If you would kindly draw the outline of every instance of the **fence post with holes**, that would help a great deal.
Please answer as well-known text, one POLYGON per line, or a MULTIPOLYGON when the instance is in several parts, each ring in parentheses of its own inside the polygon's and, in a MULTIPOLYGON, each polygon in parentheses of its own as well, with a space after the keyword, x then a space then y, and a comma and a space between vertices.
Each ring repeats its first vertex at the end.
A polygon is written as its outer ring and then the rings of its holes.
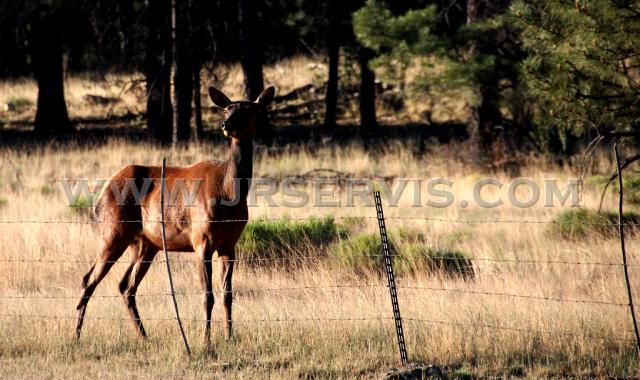
POLYGON ((408 358, 404 336, 401 316, 398 302, 397 291, 391 256, 382 205, 381 201, 380 192, 376 190, 375 195, 375 201, 377 216, 381 239, 384 258, 392 306, 401 360, 402 365, 406 365, 408 362, 408 358))
POLYGON ((165 178, 166 162, 166 158, 163 157, 161 173, 161 196, 160 200, 161 206, 161 227, 163 248, 165 259, 168 277, 170 295, 172 296, 176 318, 183 341, 187 355, 191 356, 191 351, 180 319, 178 305, 176 300, 169 259, 166 242, 165 222, 164 213, 165 178))
POLYGON ((640 334, 638 328, 630 282, 629 276, 624 234, 623 211, 624 196, 623 187, 622 166, 620 161, 618 144, 614 142, 614 154, 616 165, 619 190, 618 215, 618 228, 624 272, 629 305, 636 341, 636 345, 638 352, 639 358, 640 360, 640 334))

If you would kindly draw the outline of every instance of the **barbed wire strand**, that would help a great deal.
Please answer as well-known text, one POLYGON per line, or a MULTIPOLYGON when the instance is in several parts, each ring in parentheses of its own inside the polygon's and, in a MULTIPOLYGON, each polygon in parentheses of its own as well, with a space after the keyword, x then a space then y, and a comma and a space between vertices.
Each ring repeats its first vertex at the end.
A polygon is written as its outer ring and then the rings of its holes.
MULTIPOLYGON (((547 335, 570 336, 581 338, 587 338, 629 342, 634 342, 635 340, 613 335, 599 335, 588 333, 581 333, 573 331, 555 330, 537 330, 524 328, 477 323, 424 319, 426 318, 403 318, 404 321, 419 323, 428 323, 453 326, 479 328, 483 328, 500 331, 507 331, 531 335, 538 334, 547 335)), ((392 321, 393 317, 379 317, 359 317, 355 318, 335 317, 320 318, 320 317, 299 318, 283 319, 279 318, 249 319, 232 320, 234 324, 271 323, 291 323, 314 322, 347 322, 384 321, 392 321)), ((31 319, 76 320, 77 316, 64 315, 4 314, 0 314, 0 318, 27 318, 31 319)), ((129 318, 119 317, 99 317, 86 316, 85 320, 129 321, 129 318)), ((146 321, 163 322, 161 321, 175 321, 175 317, 154 317, 143 319, 146 321)), ((205 322, 205 319, 187 318, 186 322, 205 322)), ((216 319, 211 319, 211 323, 223 323, 227 321, 216 319)))
MULTIPOLYGON (((328 321, 336 322, 343 321, 376 321, 393 320, 393 317, 379 317, 334 317, 322 318, 316 317, 300 318, 282 319, 278 318, 248 319, 235 319, 231 321, 235 324, 238 323, 297 323, 295 322, 328 321)), ((42 319, 77 319, 77 316, 67 315, 47 315, 25 314, 12 314, 0 314, 1 318, 19 318, 42 319)), ((131 318, 119 317, 86 316, 82 319, 90 320, 130 321, 131 318)), ((144 321, 176 321, 176 316, 168 316, 164 317, 154 317, 140 319, 144 321)), ((184 318, 185 321, 196 322, 205 322, 205 319, 193 318, 184 318)), ((215 323, 224 323, 228 321, 221 319, 211 319, 210 322, 215 323)))
POLYGON ((403 320, 410 322, 427 323, 454 326, 477 328, 483 328, 500 331, 507 331, 521 333, 529 335, 534 334, 551 335, 568 336, 577 337, 598 339, 619 341, 626 342, 635 342, 635 339, 625 338, 621 336, 611 335, 605 335, 593 334, 589 332, 585 332, 581 333, 573 331, 553 330, 537 330, 508 326, 504 326, 478 323, 456 322, 440 320, 434 320, 422 318, 403 318, 403 320))
MULTIPOLYGON (((544 260, 522 259, 494 258, 469 257, 453 258, 449 256, 430 256, 425 254, 426 258, 436 260, 446 260, 452 262, 456 267, 461 269, 474 267, 467 265, 455 264, 469 260, 468 261, 492 262, 501 263, 513 263, 534 264, 551 265, 555 264, 562 265, 582 265, 605 266, 624 266, 624 264, 619 262, 595 262, 560 260, 544 260)), ((324 255, 302 255, 302 256, 242 258, 226 259, 225 262, 253 262, 276 261, 310 261, 330 258, 330 256, 324 255)), ((96 259, 52 259, 30 258, 10 259, 0 258, 0 262, 52 263, 93 263, 96 259)), ((173 258, 171 262, 189 263, 193 264, 195 259, 183 259, 173 258)), ((106 260, 101 263, 118 264, 131 264, 123 260, 106 260)), ((413 258, 395 254, 390 257, 409 261, 413 258)), ((165 263, 164 259, 156 259, 148 261, 142 261, 139 263, 165 263)), ((370 258, 383 257, 382 254, 362 255, 363 258, 372 257, 370 258)), ((218 259, 204 260, 205 263, 221 261, 218 259)), ((627 264, 628 267, 640 267, 640 264, 627 264)), ((193 253, 191 252, 184 252, 187 254, 193 253)))
MULTIPOLYGON (((601 300, 575 299, 558 298, 556 297, 511 293, 473 290, 466 289, 422 286, 403 286, 401 285, 396 288, 407 290, 424 290, 479 295, 485 295, 510 298, 518 298, 545 301, 553 302, 604 305, 626 307, 630 304, 601 300)), ((360 285, 314 285, 274 288, 259 288, 247 290, 235 290, 230 293, 240 295, 252 295, 256 293, 267 292, 275 292, 298 291, 323 290, 362 289, 372 288, 386 289, 388 285, 376 284, 364 284, 360 285)), ((0 299, 77 299, 81 298, 71 295, 4 295, 0 294, 0 299)), ((206 292, 177 292, 176 295, 185 296, 203 296, 206 292)), ((168 293, 152 293, 150 294, 137 294, 136 297, 149 297, 168 296, 172 294, 168 293)), ((121 298, 121 295, 92 295, 84 298, 121 298)), ((222 293, 220 290, 213 293, 222 293)))
MULTIPOLYGON (((263 292, 273 292, 294 291, 320 289, 328 290, 335 289, 354 289, 377 288, 386 288, 386 285, 370 284, 364 285, 315 285, 291 287, 273 288, 259 288, 247 290, 232 290, 231 292, 215 291, 212 293, 230 293, 239 295, 252 294, 263 292)), ((54 296, 42 295, 0 295, 0 299, 54 299, 58 298, 63 299, 78 299, 82 297, 71 295, 54 296)), ((145 293, 136 295, 136 297, 154 297, 171 295, 171 293, 145 293)), ((175 292, 176 295, 189 296, 203 296, 207 292, 175 292)), ((123 295, 98 295, 86 296, 82 298, 121 298, 123 295)))
MULTIPOLYGON (((437 222, 464 223, 472 224, 481 223, 533 224, 551 224, 568 225, 575 224, 575 221, 541 220, 507 219, 460 219, 425 217, 395 216, 385 216, 385 219, 404 220, 417 220, 437 222)), ((19 224, 23 223, 40 224, 90 224, 113 223, 162 223, 162 221, 150 219, 148 220, 102 220, 98 221, 94 220, 45 220, 24 219, 20 220, 0 220, 0 224, 19 224)), ((279 221, 303 221, 322 220, 322 217, 294 217, 272 218, 258 218, 250 219, 239 219, 211 220, 207 219, 201 220, 180 219, 174 220, 166 220, 165 223, 245 223, 250 221, 259 222, 264 222, 272 220, 279 221)), ((330 218, 335 220, 372 219, 377 218, 372 216, 331 216, 330 218)), ((619 223, 606 222, 580 221, 581 225, 605 226, 614 227, 619 223)), ((625 226, 640 226, 640 222, 635 222, 629 221, 621 224, 625 226)))
POLYGON ((511 298, 516 298, 531 299, 545 301, 565 303, 591 304, 628 307, 629 303, 622 303, 600 300, 569 299, 544 296, 529 295, 512 293, 498 292, 476 291, 472 290, 451 288, 419 286, 398 286, 398 289, 413 290, 421 290, 438 291, 468 294, 483 295, 487 295, 511 298))

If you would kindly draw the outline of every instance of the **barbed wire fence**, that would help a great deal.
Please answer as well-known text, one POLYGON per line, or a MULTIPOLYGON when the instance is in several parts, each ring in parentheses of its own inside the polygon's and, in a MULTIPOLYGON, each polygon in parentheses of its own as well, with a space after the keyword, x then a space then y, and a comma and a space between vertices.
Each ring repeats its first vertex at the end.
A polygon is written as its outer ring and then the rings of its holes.
MULTIPOLYGON (((632 221, 623 221, 623 186, 619 186, 619 211, 616 224, 587 221, 583 224, 617 227, 621 244, 622 262, 609 261, 547 260, 504 258, 469 257, 464 259, 473 262, 505 263, 538 265, 593 266, 620 268, 624 270, 628 302, 618 302, 600 299, 579 299, 529 294, 477 290, 460 287, 396 285, 393 279, 393 263, 395 259, 403 259, 403 255, 393 254, 385 244, 386 234, 385 220, 415 220, 449 223, 484 224, 569 224, 573 221, 549 220, 488 219, 473 219, 395 216, 383 216, 381 202, 375 216, 359 216, 363 219, 377 219, 380 229, 383 252, 370 253, 370 257, 384 258, 388 284, 322 284, 282 287, 265 287, 248 290, 235 290, 230 293, 237 295, 252 295, 258 292, 287 292, 320 290, 338 292, 347 289, 389 289, 393 314, 387 317, 379 316, 284 318, 242 319, 232 320, 236 324, 288 324, 321 322, 354 323, 372 321, 383 323, 393 321, 395 325, 399 352, 402 364, 406 364, 408 360, 407 346, 402 321, 412 324, 427 324, 462 327, 520 334, 531 336, 535 334, 617 341, 627 343, 634 343, 640 352, 640 339, 635 315, 637 308, 633 301, 628 269, 640 266, 640 264, 629 264, 624 244, 625 227, 636 229, 640 224, 632 221), (417 290, 532 300, 546 302, 629 308, 634 328, 635 339, 624 335, 614 335, 585 330, 577 331, 539 329, 493 324, 410 317, 401 317, 398 301, 398 290, 406 294, 417 290)), ((202 292, 175 292, 172 285, 170 262, 194 263, 190 260, 171 259, 165 249, 165 258, 144 263, 165 264, 170 285, 168 291, 148 294, 137 294, 136 297, 172 297, 176 314, 152 317, 144 320, 162 322, 177 322, 188 354, 190 350, 178 311, 176 296, 202 296, 202 292)), ((189 221, 164 220, 164 212, 160 220, 125 220, 105 221, 81 220, 40 220, 34 219, 12 220, 0 220, 0 224, 85 224, 108 223, 160 223, 163 230, 166 223, 187 222, 232 223, 249 222, 245 219, 189 221)), ((305 255, 285 257, 242 257, 229 260, 236 262, 250 262, 291 261, 312 262, 327 257, 320 255, 305 255)), ((0 294, 0 300, 79 299, 73 295, 0 294)), ((0 258, 1 263, 87 263, 93 260, 63 259, 0 258)), ((0 313, 0 318, 49 319, 55 320, 76 319, 76 315, 59 315, 0 313)), ((126 317, 85 316, 85 320, 129 321, 126 317)), ((120 294, 91 296, 96 298, 113 299, 122 298, 120 294)), ((289 217, 291 221, 315 220, 315 218, 289 217)), ((620 180, 623 181, 619 158, 616 152, 620 180)), ((201 319, 188 318, 189 322, 206 322, 201 319)), ((447 259, 447 256, 430 256, 431 259, 447 259)), ((224 320, 210 320, 214 323, 224 323, 224 320)), ((334 219, 353 218, 334 216, 334 219)), ((377 192, 376 202, 381 196, 377 192)), ((115 261, 109 263, 122 263, 115 261)))
MULTIPOLYGON (((511 298, 536 300, 546 302, 584 304, 588 305, 612 307, 629 307, 629 303, 592 299, 563 298, 539 295, 486 291, 452 287, 398 285, 396 289, 408 296, 407 292, 418 290, 511 298)), ((491 324, 456 322, 452 321, 405 317, 401 319, 411 324, 422 323, 450 326, 458 326, 518 333, 529 335, 537 334, 581 337, 589 339, 603 339, 624 342, 635 342, 635 340, 624 336, 605 335, 581 331, 543 330, 491 324)), ((318 290, 329 291, 340 291, 346 289, 365 289, 369 288, 388 289, 388 285, 380 284, 318 284, 312 285, 285 287, 271 287, 231 291, 235 295, 252 295, 258 292, 285 292, 318 290)), ((567 260, 540 260, 500 258, 469 257, 465 258, 471 261, 541 265, 589 266, 622 267, 639 267, 640 265, 620 262, 598 262, 567 260)), ((238 319, 232 322, 240 324, 263 323, 292 323, 329 321, 334 322, 353 322, 372 321, 391 322, 395 320, 393 316, 385 317, 369 317, 301 318, 283 319, 238 319)), ((327 257, 320 255, 306 255, 302 256, 262 258, 234 258, 234 262, 257 263, 268 261, 293 261, 310 262, 317 261, 327 257)), ((54 263, 68 263, 87 264, 93 260, 67 259, 1 258, 0 262, 11 263, 47 264, 54 263)), ((78 295, 68 294, 62 295, 0 294, 0 299, 9 300, 28 299, 78 299, 78 295)), ((59 319, 77 319, 76 315, 48 315, 0 313, 0 318, 59 319)), ((202 292, 159 292, 147 294, 137 294, 136 297, 168 297, 173 295, 186 297, 191 296, 202 296, 202 292)), ((129 321, 128 317, 118 317, 84 316, 84 320, 104 320, 129 321)), ((144 318, 149 321, 176 322, 176 316, 166 315, 167 316, 144 318)), ((118 299, 122 297, 119 293, 106 295, 96 294, 92 298, 118 299)), ((193 264, 193 260, 173 258, 168 261, 189 264, 193 264)), ((165 264, 167 259, 157 259, 147 263, 158 264, 165 264)), ((189 318, 189 322, 204 322, 203 319, 189 318)), ((431 256, 432 259, 446 259, 446 256, 431 256)), ((384 255, 372 253, 369 257, 384 257, 384 255)), ((123 261, 113 261, 114 264, 130 264, 123 261)), ((392 254, 390 257, 402 259, 401 255, 392 254)), ((223 323, 223 320, 211 320, 215 323, 223 323)), ((297 220, 311 220, 311 218, 297 218, 297 220)), ((622 223, 631 226, 637 225, 633 223, 622 223)), ((28 223, 39 223, 39 221, 31 221, 28 223)), ((453 223, 454 219, 447 220, 453 223)), ((213 263, 218 259, 212 259, 213 263)))

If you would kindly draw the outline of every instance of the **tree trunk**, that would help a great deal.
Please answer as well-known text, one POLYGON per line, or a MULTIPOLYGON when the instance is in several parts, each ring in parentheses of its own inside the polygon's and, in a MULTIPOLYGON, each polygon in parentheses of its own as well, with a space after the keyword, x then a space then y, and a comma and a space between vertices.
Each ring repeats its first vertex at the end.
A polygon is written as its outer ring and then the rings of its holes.
POLYGON ((359 101, 361 129, 374 129, 377 125, 375 102, 375 76, 373 72, 369 67, 369 61, 373 56, 373 52, 369 49, 360 46, 358 53, 358 58, 361 75, 359 101))
POLYGON ((42 12, 41 19, 33 23, 32 36, 32 59, 33 68, 38 84, 38 96, 34 132, 39 133, 64 133, 72 130, 67 111, 64 93, 63 54, 62 30, 63 26, 61 15, 54 10, 47 9, 42 12))
POLYGON ((117 27, 119 42, 119 54, 120 52, 119 66, 123 69, 130 68, 133 62, 133 57, 135 53, 133 40, 135 42, 134 21, 135 12, 134 7, 134 2, 129 0, 118 0, 117 6, 118 12, 117 27))
POLYGON ((257 4, 257 0, 239 0, 238 4, 239 8, 239 15, 241 54, 241 63, 244 74, 245 88, 245 93, 248 100, 252 101, 256 100, 264 88, 262 67, 263 63, 263 55, 261 43, 259 39, 259 25, 256 8, 257 4))
POLYGON ((189 46, 189 42, 190 36, 187 19, 188 13, 187 5, 185 0, 172 0, 172 11, 171 22, 173 55, 172 60, 173 93, 172 97, 173 107, 173 128, 172 143, 175 144, 188 141, 191 135, 191 115, 192 111, 191 107, 193 86, 192 85, 192 70, 190 57, 191 53, 189 46))
MULTIPOLYGON (((325 100, 325 110, 324 127, 325 131, 331 130, 335 127, 337 115, 337 104, 338 88, 339 74, 338 70, 339 66, 339 59, 340 45, 338 39, 339 19, 336 7, 332 5, 331 10, 331 16, 330 29, 328 35, 329 39, 328 44, 328 56, 329 60, 328 79, 325 100)), ((338 0, 334 0, 330 3, 333 5, 338 0)))
MULTIPOLYGON (((478 78, 483 84, 478 84, 473 91, 473 99, 466 104, 469 111, 469 124, 468 129, 473 159, 476 164, 483 166, 494 161, 496 157, 494 146, 498 146, 496 128, 502 125, 502 118, 497 101, 499 97, 498 82, 491 83, 490 78, 478 78)), ((467 0, 467 24, 478 22, 494 15, 497 11, 497 7, 478 0, 467 0)), ((477 41, 473 41, 470 46, 469 53, 470 58, 477 54, 482 54, 483 46, 477 41)))
POLYGON ((195 127, 195 137, 196 141, 201 141, 204 136, 203 125, 202 112, 201 89, 201 78, 200 76, 201 66, 199 63, 195 63, 193 67, 193 93, 194 105, 195 127))
POLYGON ((473 161, 478 165, 484 165, 489 164, 496 160, 499 153, 494 148, 499 147, 499 141, 500 137, 496 130, 502 126, 502 116, 498 106, 495 102, 499 95, 490 87, 479 85, 473 90, 475 99, 468 103, 467 107, 469 111, 469 124, 468 128, 469 138, 471 145, 473 161))
MULTIPOLYGON (((246 98, 251 101, 255 101, 264 89, 263 66, 263 53, 262 42, 260 36, 260 25, 257 8, 260 3, 256 0, 239 0, 238 5, 238 19, 240 28, 239 34, 241 49, 241 63, 244 75, 245 91, 246 98)), ((258 120, 258 129, 256 133, 256 139, 269 143, 272 138, 271 126, 266 111, 260 113, 258 120)))
POLYGON ((202 110, 201 89, 201 72, 202 66, 201 57, 198 53, 197 48, 198 44, 195 38, 196 31, 193 27, 193 20, 196 19, 199 24, 203 22, 198 16, 202 11, 194 5, 194 0, 188 0, 188 26, 190 34, 190 41, 192 65, 193 85, 193 103, 195 127, 195 140, 199 142, 203 139, 204 135, 203 128, 202 110))
POLYGON ((29 53, 28 49, 31 46, 25 46, 23 39, 23 32, 22 28, 18 28, 15 22, 14 14, 18 12, 17 9, 10 9, 16 7, 12 7, 0 15, 0 78, 5 78, 25 76, 32 72, 32 68, 28 61, 29 53))
POLYGON ((147 45, 145 61, 145 75, 147 91, 147 124, 150 136, 158 142, 167 143, 171 141, 172 133, 172 108, 170 94, 170 75, 171 49, 169 28, 171 8, 169 0, 155 0, 148 2, 147 17, 147 45))
MULTIPOLYGON (((482 146, 482 137, 480 132, 482 120, 480 110, 482 99, 482 95, 479 90, 479 88, 473 89, 473 95, 475 99, 473 99, 467 103, 467 107, 469 114, 469 123, 468 127, 469 139, 471 146, 472 154, 474 162, 479 165, 483 163, 486 157, 486 153, 482 146)), ((479 18, 477 0, 467 0, 467 25, 477 21, 479 18)), ((477 50, 477 42, 473 41, 470 47, 469 55, 473 56, 477 50)))

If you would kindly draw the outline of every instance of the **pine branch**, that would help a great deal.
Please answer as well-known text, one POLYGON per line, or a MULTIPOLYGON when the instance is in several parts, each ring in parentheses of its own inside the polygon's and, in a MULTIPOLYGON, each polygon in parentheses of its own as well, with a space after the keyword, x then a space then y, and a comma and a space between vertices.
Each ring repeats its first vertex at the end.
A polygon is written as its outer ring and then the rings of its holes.
MULTIPOLYGON (((602 207, 603 201, 609 186, 617 177, 617 172, 614 172, 609 178, 604 188, 600 198, 600 201, 598 209, 598 213, 600 213, 602 207)), ((637 154, 624 160, 620 166, 620 171, 621 171, 636 161, 640 160, 640 154, 637 154)))

